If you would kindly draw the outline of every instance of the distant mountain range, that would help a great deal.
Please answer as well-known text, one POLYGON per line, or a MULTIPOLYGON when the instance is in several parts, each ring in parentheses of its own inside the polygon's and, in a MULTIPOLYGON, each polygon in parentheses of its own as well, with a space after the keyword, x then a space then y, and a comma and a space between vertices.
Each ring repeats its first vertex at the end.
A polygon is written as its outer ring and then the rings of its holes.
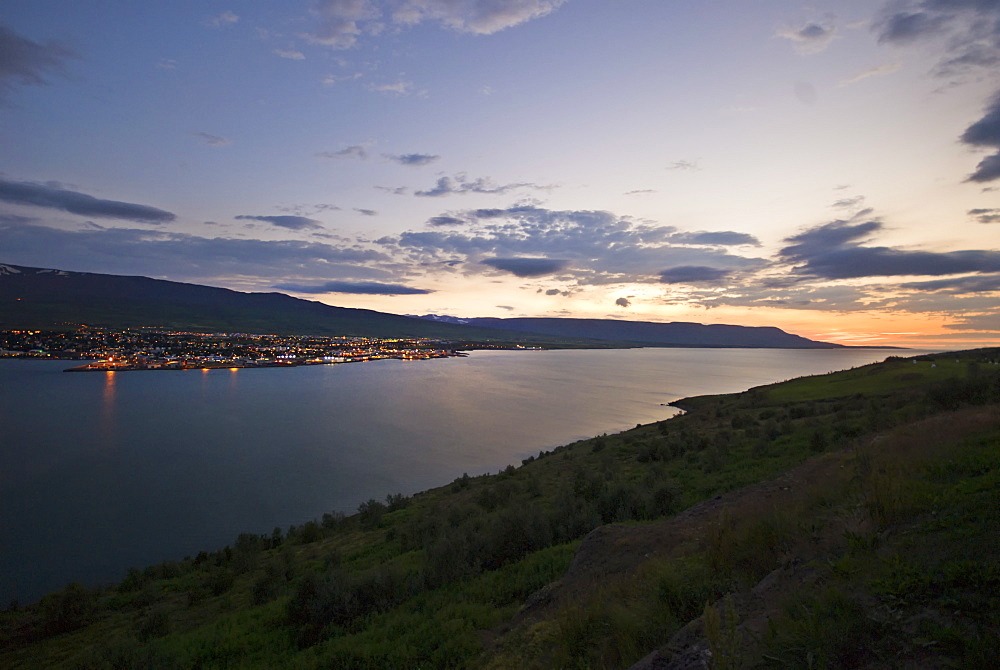
POLYGON ((688 322, 674 322, 666 323, 602 319, 550 318, 475 318, 460 319, 438 315, 426 315, 420 318, 436 321, 556 337, 573 337, 646 346, 746 347, 753 348, 840 348, 844 345, 815 341, 783 331, 775 327, 751 327, 717 324, 707 325, 688 322))
POLYGON ((795 348, 836 348, 842 345, 817 342, 775 328, 587 319, 541 318, 458 318, 433 315, 410 317, 362 309, 337 307, 276 293, 249 293, 220 288, 140 277, 77 272, 0 264, 0 329, 37 328, 63 328, 80 324, 117 328, 160 327, 202 331, 318 335, 346 335, 380 337, 424 337, 466 342, 513 342, 583 347, 652 346, 795 348))

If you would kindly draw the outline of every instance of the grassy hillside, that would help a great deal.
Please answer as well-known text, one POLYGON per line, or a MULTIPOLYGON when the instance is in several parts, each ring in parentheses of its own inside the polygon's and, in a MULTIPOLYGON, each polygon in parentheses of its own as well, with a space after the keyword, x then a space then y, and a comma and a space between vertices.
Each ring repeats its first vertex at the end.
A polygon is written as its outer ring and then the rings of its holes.
POLYGON ((468 477, 414 496, 367 502, 350 518, 334 514, 265 536, 242 535, 228 548, 131 572, 115 587, 96 591, 74 584, 28 608, 12 608, 0 615, 0 666, 32 668, 413 668, 426 667, 543 668, 667 667, 684 660, 717 668, 988 667, 1000 652, 1000 368, 1000 349, 885 362, 727 395, 685 399, 681 417, 567 445, 490 476, 468 477))

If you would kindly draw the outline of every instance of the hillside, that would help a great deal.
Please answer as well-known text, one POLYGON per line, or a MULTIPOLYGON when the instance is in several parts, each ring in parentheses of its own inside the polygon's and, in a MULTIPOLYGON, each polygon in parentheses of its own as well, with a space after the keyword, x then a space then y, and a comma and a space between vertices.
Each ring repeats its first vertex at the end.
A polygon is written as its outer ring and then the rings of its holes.
POLYGON ((0 265, 0 329, 30 328, 45 329, 77 324, 97 325, 111 328, 162 327, 210 332, 215 331, 279 334, 338 335, 384 337, 419 337, 487 341, 491 340, 535 342, 559 338, 543 338, 470 326, 434 323, 419 319, 362 309, 335 307, 278 293, 248 293, 219 288, 133 276, 122 276, 0 265))
POLYGON ((581 337, 595 340, 621 342, 645 346, 747 347, 758 348, 839 348, 843 345, 815 341, 783 331, 775 327, 753 327, 719 324, 708 325, 686 322, 657 323, 653 322, 599 319, 553 318, 472 318, 464 321, 470 325, 557 337, 581 337))
POLYGON ((233 332, 310 335, 392 337, 428 337, 462 342, 527 344, 536 346, 593 348, 639 346, 826 348, 841 346, 808 340, 774 328, 678 323, 668 324, 569 319, 498 319, 440 320, 396 315, 363 309, 337 307, 276 293, 249 293, 220 288, 141 277, 63 271, 0 264, 0 330, 25 329, 58 329, 80 324, 118 329, 156 327, 205 332, 233 332))
POLYGON ((461 478, 436 490, 364 503, 351 517, 334 514, 265 536, 241 535, 232 546, 175 562, 133 570, 115 587, 96 591, 74 584, 28 608, 12 608, 0 615, 0 666, 18 668, 327 668, 448 667, 511 668, 807 668, 990 667, 1000 650, 1000 350, 995 349, 888 360, 843 372, 794 380, 736 394, 685 399, 683 415, 614 435, 599 436, 540 454, 494 475, 461 478))

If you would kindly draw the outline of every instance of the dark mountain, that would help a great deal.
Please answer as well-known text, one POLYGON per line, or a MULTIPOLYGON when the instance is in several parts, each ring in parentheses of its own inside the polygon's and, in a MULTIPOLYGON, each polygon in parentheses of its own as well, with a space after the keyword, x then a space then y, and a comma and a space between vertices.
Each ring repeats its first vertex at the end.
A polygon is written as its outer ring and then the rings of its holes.
POLYGON ((653 322, 563 318, 473 318, 464 320, 469 325, 559 337, 572 337, 649 346, 739 347, 762 348, 839 348, 843 345, 815 341, 785 332, 775 327, 749 327, 733 325, 707 325, 685 322, 657 323, 653 322))
POLYGON ((425 337, 465 341, 496 341, 583 347, 638 346, 758 347, 777 348, 831 348, 841 346, 809 340, 774 328, 686 323, 658 323, 592 319, 409 317, 362 309, 335 307, 278 293, 249 293, 220 288, 147 278, 54 270, 0 264, 0 329, 55 328, 83 324, 113 328, 161 327, 190 330, 284 334, 347 335, 382 337, 425 337))
POLYGON ((0 264, 0 329, 65 327, 76 323, 114 328, 163 327, 191 330, 280 334, 347 335, 382 337, 424 337, 459 340, 514 340, 537 343, 541 338, 532 335, 443 323, 361 309, 335 307, 278 293, 248 293, 219 288, 133 276, 121 276, 34 268, 0 264))

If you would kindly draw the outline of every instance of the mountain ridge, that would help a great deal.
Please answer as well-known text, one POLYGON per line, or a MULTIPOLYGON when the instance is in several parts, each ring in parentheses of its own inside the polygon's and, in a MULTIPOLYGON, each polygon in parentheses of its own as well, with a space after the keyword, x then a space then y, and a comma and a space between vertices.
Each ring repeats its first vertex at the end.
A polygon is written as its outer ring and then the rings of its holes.
POLYGON ((505 342, 591 348, 649 346, 769 348, 839 348, 843 345, 815 341, 772 327, 753 327, 723 324, 667 323, 597 319, 480 317, 464 319, 431 315, 407 316, 356 308, 338 307, 277 292, 243 292, 230 289, 138 276, 114 275, 0 264, 0 329, 35 328, 63 328, 74 323, 115 328, 161 327, 191 330, 281 334, 386 337, 424 337, 469 342, 505 342))

